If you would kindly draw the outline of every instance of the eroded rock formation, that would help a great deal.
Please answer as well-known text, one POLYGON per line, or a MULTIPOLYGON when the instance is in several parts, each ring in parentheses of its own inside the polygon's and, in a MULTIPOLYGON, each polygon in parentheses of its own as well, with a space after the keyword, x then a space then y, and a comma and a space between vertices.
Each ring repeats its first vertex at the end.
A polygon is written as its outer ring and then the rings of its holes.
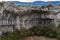
POLYGON ((47 25, 53 23, 55 23, 56 20, 54 19, 58 18, 55 16, 58 14, 54 13, 53 15, 52 11, 47 10, 43 10, 35 8, 27 7, 22 7, 15 4, 10 3, 6 3, 6 1, 3 6, 0 5, 1 6, 0 9, 1 7, 0 12, 0 27, 1 27, 0 31, 2 32, 4 32, 5 29, 7 33, 7 31, 12 31, 17 28, 18 29, 20 29, 22 27, 26 27, 28 29, 32 27, 32 26, 39 25, 47 25), (3 31, 1 31, 1 30, 2 30, 3 31))

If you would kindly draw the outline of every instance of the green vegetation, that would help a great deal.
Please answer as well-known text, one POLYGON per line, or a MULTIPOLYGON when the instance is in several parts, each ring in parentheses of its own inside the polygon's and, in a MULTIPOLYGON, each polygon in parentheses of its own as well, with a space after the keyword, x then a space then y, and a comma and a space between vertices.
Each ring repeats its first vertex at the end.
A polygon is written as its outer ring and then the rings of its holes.
POLYGON ((54 27, 54 26, 50 24, 51 25, 45 26, 34 26, 29 29, 23 28, 19 30, 15 30, 14 32, 9 32, 3 33, 0 40, 23 40, 21 39, 29 36, 45 36, 53 38, 56 38, 57 36, 56 29, 52 27, 54 27))
POLYGON ((49 8, 54 6, 50 3, 52 2, 48 2, 48 5, 46 6, 48 9, 49 10, 51 9, 49 8))
POLYGON ((52 2, 48 2, 48 7, 52 7, 54 6, 50 3, 52 2))
POLYGON ((46 6, 42 5, 41 8, 44 9, 45 7, 46 6))
POLYGON ((13 32, 9 32, 3 33, 0 40, 20 40, 25 37, 27 37, 29 35, 29 31, 25 28, 20 29, 22 30, 16 30, 13 32))
POLYGON ((60 40, 60 24, 57 29, 57 39, 60 40))
POLYGON ((41 36, 45 36, 53 38, 57 38, 55 37, 57 36, 56 29, 53 28, 52 25, 50 26, 35 26, 31 28, 30 29, 31 32, 29 32, 34 34, 32 35, 41 36), (51 27, 52 27, 52 28, 51 29, 51 27))
MULTIPOLYGON (((29 34, 29 30, 25 29, 27 28, 22 28, 19 33, 19 37, 22 38, 27 37, 29 34)), ((17 34, 18 34, 18 33, 17 32, 17 34)))
POLYGON ((13 40, 14 38, 13 33, 11 32, 5 32, 7 33, 3 33, 0 40, 13 40))
POLYGON ((0 5, 1 7, 5 5, 3 4, 7 2, 0 2, 0 5))

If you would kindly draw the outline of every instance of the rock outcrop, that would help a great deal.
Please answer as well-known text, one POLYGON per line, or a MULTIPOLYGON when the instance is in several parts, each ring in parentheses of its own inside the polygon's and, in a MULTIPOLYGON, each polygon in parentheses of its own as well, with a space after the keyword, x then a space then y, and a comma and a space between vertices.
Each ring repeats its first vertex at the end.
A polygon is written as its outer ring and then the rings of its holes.
MULTIPOLYGON (((39 25, 47 25, 53 23, 55 23, 57 19, 55 18, 57 18, 56 15, 57 15, 55 11, 55 13, 52 11, 47 10, 43 10, 36 8, 32 7, 34 8, 30 7, 25 7, 19 6, 11 2, 9 3, 5 2, 3 3, 2 1, 3 5, 0 4, 0 27, 1 27, 0 31, 3 27, 7 32, 8 30, 11 31, 17 28, 20 29, 22 27, 26 27, 28 29, 32 27, 32 26, 39 25), (12 26, 12 29, 8 29, 9 28, 11 28, 12 26), (6 26, 7 28, 7 29, 5 28, 6 26), (53 15, 53 13, 54 13, 54 14, 53 15), (56 19, 56 20, 55 21, 55 19, 56 19)), ((3 29, 2 32, 4 32, 3 29)), ((57 21, 57 23, 58 23, 58 22, 57 21)))

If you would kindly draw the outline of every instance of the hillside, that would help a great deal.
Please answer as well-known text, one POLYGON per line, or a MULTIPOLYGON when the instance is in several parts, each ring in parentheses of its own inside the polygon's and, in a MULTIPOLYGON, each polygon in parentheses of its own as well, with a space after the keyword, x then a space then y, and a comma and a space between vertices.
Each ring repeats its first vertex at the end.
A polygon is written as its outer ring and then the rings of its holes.
MULTIPOLYGON (((13 2, 19 5, 30 6, 39 6, 43 5, 47 6, 48 4, 48 2, 41 1, 29 2, 23 2, 15 1, 13 2)), ((60 3, 60 1, 51 1, 50 0, 51 4, 55 5, 60 3)))

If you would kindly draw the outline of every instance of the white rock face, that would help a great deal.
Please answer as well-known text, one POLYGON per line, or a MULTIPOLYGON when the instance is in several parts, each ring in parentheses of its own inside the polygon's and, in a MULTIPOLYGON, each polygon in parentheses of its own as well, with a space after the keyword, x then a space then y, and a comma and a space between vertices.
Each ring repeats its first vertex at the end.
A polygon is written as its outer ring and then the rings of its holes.
POLYGON ((0 30, 0 34, 1 36, 3 32, 8 32, 6 31, 13 32, 13 26, 7 27, 9 26, 2 26, 4 27, 1 26, 0 30))
POLYGON ((60 13, 56 13, 58 14, 56 15, 54 20, 56 27, 60 24, 60 13))
POLYGON ((36 25, 47 25, 51 23, 56 23, 57 26, 59 23, 57 21, 60 21, 60 13, 56 14, 55 16, 54 14, 50 14, 50 11, 47 10, 41 10, 37 8, 32 8, 32 7, 21 7, 21 6, 20 7, 14 4, 8 4, 6 3, 4 4, 4 6, 0 7, 1 9, 0 9, 0 26, 1 26, 0 32, 2 33, 2 32, 13 31, 14 30, 14 28, 17 28, 20 29, 21 27, 26 27, 28 29, 31 28, 32 26, 36 26, 36 25), (1 25, 2 25, 2 26, 1 25))
POLYGON ((60 20, 60 13, 57 14, 57 19, 60 20))

